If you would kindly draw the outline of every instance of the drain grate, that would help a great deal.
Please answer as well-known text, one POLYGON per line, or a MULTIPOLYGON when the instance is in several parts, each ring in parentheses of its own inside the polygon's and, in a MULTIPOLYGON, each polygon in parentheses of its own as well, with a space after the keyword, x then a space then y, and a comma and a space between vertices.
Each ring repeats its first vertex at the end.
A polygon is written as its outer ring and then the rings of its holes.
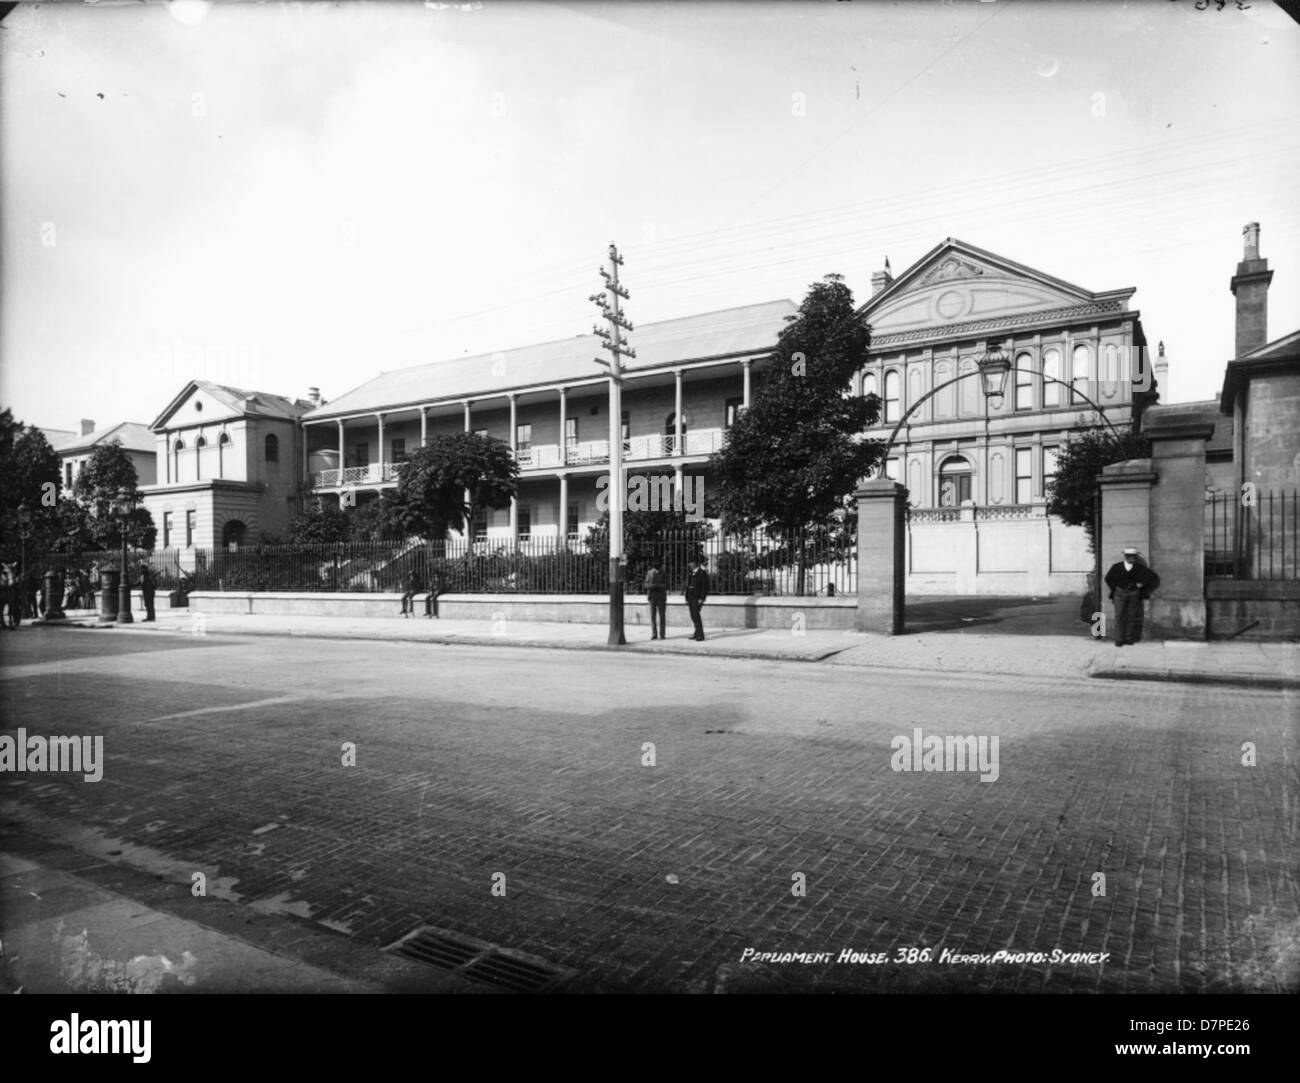
POLYGON ((572 972, 552 965, 533 957, 445 930, 424 926, 412 931, 384 950, 403 957, 456 973, 468 979, 496 986, 517 993, 532 993, 549 991, 572 976, 572 972))

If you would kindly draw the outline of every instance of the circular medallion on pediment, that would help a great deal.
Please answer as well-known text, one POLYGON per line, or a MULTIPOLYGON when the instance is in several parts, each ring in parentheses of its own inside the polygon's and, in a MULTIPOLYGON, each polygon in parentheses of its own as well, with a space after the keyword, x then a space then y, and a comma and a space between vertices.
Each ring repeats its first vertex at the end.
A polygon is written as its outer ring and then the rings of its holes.
POLYGON ((966 314, 969 310, 971 302, 969 291, 954 289, 943 291, 936 299, 934 305, 935 314, 939 317, 948 320, 956 319, 966 314))

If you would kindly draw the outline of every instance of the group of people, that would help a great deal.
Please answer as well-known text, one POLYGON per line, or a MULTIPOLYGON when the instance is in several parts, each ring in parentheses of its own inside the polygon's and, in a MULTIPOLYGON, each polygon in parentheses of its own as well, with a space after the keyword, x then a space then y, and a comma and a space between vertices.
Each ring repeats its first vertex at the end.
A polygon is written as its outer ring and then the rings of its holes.
MULTIPOLYGON (((649 602, 653 639, 666 639, 666 613, 668 589, 667 577, 662 568, 662 562, 654 557, 646 574, 643 586, 649 602)), ((703 558, 695 558, 691 564, 691 569, 685 590, 685 596, 694 629, 691 638, 695 641, 704 641, 705 637, 702 621, 702 607, 708 596, 710 582, 703 558)))
MULTIPOLYGON (((405 589, 401 601, 402 606, 400 615, 408 618, 415 615, 414 597, 425 590, 422 578, 418 572, 413 570, 408 573, 405 589)), ((425 603, 425 618, 439 618, 438 597, 443 592, 441 577, 435 573, 431 578, 425 603)))
MULTIPOLYGON (((47 580, 34 570, 19 574, 10 563, 0 566, 0 629, 17 628, 22 619, 42 619, 49 608, 47 598, 47 580)), ((97 585, 101 574, 100 566, 94 563, 89 569, 71 568, 62 571, 51 581, 65 609, 94 609, 97 585)), ((144 622, 155 621, 156 581, 152 569, 142 561, 138 566, 137 588, 146 613, 144 622)))

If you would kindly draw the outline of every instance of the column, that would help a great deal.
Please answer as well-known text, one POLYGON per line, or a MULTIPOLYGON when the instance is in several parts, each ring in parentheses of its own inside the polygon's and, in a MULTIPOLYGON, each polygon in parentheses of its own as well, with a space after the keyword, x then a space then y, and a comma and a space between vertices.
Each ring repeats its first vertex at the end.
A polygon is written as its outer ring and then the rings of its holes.
POLYGON ((343 479, 343 471, 345 463, 345 446, 344 423, 341 418, 337 420, 338 430, 338 471, 337 484, 341 487, 343 479))
POLYGON ((472 400, 463 400, 464 432, 468 433, 471 432, 471 410, 472 400))
POLYGON ((420 446, 423 447, 427 444, 427 406, 420 406, 420 446))
MULTIPOLYGON (((467 434, 471 432, 471 410, 472 400, 463 400, 463 420, 464 432, 467 434)), ((465 535, 467 543, 467 552, 473 552, 474 532, 473 521, 466 523, 465 535)), ((468 508, 470 504, 470 492, 468 488, 464 490, 463 499, 464 504, 468 508)))
MULTIPOLYGON (((751 372, 752 360, 742 360, 743 386, 743 395, 742 408, 746 409, 750 406, 751 392, 751 372)), ((860 373, 857 378, 860 386, 860 373)))
POLYGON ((559 473, 559 488, 558 545, 563 546, 567 545, 567 516, 568 494, 568 473, 559 473))
MULTIPOLYGON (((559 387, 559 440, 560 450, 559 457, 561 465, 567 465, 567 445, 566 434, 567 412, 567 391, 566 387, 559 387)), ((562 502, 562 512, 564 507, 562 502)))
MULTIPOLYGON (((683 374, 681 368, 674 371, 675 379, 675 402, 674 425, 674 455, 681 456, 684 452, 682 437, 683 385, 683 374)), ((680 479, 680 468, 677 473, 680 479)))
POLYGON ((384 467, 385 463, 384 444, 385 429, 384 424, 384 415, 381 411, 376 414, 378 422, 378 476, 376 480, 380 482, 384 481, 384 467))
MULTIPOLYGON (((512 456, 517 459, 517 397, 515 393, 509 393, 510 416, 509 421, 509 444, 512 456)), ((518 533, 518 493, 511 498, 509 513, 510 540, 512 548, 517 548, 519 540, 518 533)))
POLYGON ((888 635, 902 634, 905 623, 905 563, 904 524, 906 488, 884 477, 865 481, 855 494, 858 504, 857 610, 855 628, 859 631, 888 635))

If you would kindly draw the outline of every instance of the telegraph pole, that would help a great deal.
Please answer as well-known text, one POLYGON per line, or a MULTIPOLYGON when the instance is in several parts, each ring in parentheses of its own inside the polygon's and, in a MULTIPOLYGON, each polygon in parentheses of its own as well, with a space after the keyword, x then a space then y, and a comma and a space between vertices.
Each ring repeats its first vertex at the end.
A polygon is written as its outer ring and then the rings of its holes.
POLYGON ((621 414, 622 358, 635 358, 636 354, 623 336, 624 331, 631 332, 634 326, 621 313, 619 301, 629 299, 629 292, 619 284, 618 271, 624 261, 613 243, 608 251, 610 269, 600 268, 599 272, 605 283, 605 290, 589 296, 608 323, 608 329, 595 325, 592 332, 602 340, 602 348, 611 352, 612 360, 594 358, 596 363, 608 369, 610 423, 609 434, 610 491, 613 496, 609 506, 609 578, 610 600, 608 645, 624 645, 624 608, 625 568, 623 562, 623 513, 627 487, 623 474, 623 459, 621 414))

